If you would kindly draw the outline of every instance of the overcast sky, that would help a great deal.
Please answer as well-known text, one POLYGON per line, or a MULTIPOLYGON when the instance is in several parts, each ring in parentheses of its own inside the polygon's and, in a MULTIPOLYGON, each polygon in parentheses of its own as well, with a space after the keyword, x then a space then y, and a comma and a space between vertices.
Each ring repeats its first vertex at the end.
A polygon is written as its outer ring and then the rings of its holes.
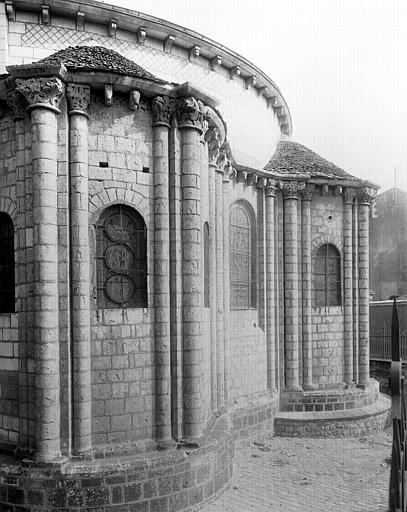
POLYGON ((407 191, 407 0, 256 0, 252 1, 234 0, 202 1, 188 0, 106 0, 111 3, 165 19, 197 31, 236 51, 262 69, 280 88, 290 108, 294 127, 293 138, 349 172, 379 184, 382 191, 394 185, 395 171, 397 185, 407 191))

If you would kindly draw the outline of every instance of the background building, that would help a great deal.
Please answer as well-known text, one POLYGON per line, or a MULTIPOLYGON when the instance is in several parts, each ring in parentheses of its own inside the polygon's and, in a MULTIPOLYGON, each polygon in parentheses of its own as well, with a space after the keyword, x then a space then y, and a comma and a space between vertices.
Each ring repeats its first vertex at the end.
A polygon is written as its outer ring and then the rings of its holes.
POLYGON ((374 300, 386 300, 393 295, 407 295, 407 193, 395 187, 377 195, 375 202, 374 214, 370 224, 370 286, 374 300))
POLYGON ((369 207, 376 190, 372 184, 354 177, 291 139, 291 118, 285 100, 275 84, 257 68, 233 52, 197 34, 164 21, 95 2, 30 2, 5 0, 1 5, 2 53, 7 72, 0 76, 0 230, 2 299, 0 357, 2 372, 0 407, 2 448, 15 456, 0 468, 6 487, 0 503, 11 508, 17 503, 41 510, 120 506, 154 510, 184 510, 214 498, 231 478, 234 442, 274 432, 280 435, 356 435, 384 425, 389 405, 369 378, 369 207))

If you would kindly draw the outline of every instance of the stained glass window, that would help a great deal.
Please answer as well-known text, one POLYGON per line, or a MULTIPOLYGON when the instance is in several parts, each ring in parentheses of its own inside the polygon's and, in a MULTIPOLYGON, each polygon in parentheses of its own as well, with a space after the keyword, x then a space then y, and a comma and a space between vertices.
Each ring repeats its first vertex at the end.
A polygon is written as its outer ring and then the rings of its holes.
POLYGON ((333 244, 326 244, 319 247, 316 253, 315 258, 314 289, 314 304, 316 307, 337 306, 341 306, 341 262, 340 253, 333 244))
POLYGON ((255 246, 255 234, 250 215, 244 205, 238 203, 232 206, 230 217, 230 287, 231 309, 245 309, 255 307, 256 297, 255 246))
POLYGON ((107 208, 102 215, 97 226, 97 302, 98 308, 105 309, 137 307, 147 307, 147 249, 146 245, 147 235, 144 220, 136 211, 126 205, 118 205, 107 208))
POLYGON ((0 213, 0 313, 9 313, 15 311, 15 279, 14 246, 14 229, 12 221, 8 214, 4 213, 0 213))

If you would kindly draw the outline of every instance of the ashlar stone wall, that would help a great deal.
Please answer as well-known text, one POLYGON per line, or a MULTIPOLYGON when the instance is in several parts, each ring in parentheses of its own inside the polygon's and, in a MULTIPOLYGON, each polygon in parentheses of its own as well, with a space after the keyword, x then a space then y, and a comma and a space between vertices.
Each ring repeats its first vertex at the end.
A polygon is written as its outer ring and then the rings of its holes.
POLYGON ((154 287, 152 271, 153 251, 153 234, 152 201, 153 197, 151 112, 144 102, 136 112, 128 109, 128 98, 116 94, 112 106, 107 107, 102 96, 94 94, 89 107, 89 196, 91 215, 92 243, 91 257, 92 289, 96 286, 95 241, 93 228, 104 208, 114 204, 128 204, 142 215, 147 226, 148 278, 148 308, 112 309, 98 310, 94 292, 91 289, 92 327, 91 353, 92 365, 92 439, 93 445, 150 439, 154 438, 154 395, 155 391, 154 362, 154 328, 153 291, 154 287))
MULTIPOLYGON (((312 314, 313 336, 314 345, 313 352, 313 378, 315 383, 322 385, 328 385, 343 382, 344 378, 344 349, 343 338, 344 324, 343 301, 343 288, 342 291, 342 306, 317 307, 313 304, 312 314)), ((313 263, 316 251, 321 245, 329 243, 335 245, 341 256, 341 272, 343 277, 343 200, 342 196, 335 197, 331 192, 326 196, 315 194, 311 203, 311 214, 312 236, 311 242, 313 263)))

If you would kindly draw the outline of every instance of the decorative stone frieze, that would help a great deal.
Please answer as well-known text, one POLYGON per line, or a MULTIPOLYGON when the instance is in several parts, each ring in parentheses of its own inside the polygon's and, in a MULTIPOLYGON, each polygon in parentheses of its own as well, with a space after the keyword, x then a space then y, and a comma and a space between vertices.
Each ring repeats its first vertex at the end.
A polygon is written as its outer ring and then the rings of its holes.
POLYGON ((346 203, 353 203, 354 199, 356 196, 356 189, 347 187, 344 190, 343 196, 345 204, 346 203))
POLYGON ((55 112, 59 113, 59 105, 64 93, 64 84, 58 77, 40 77, 36 78, 22 79, 16 78, 16 89, 23 94, 29 104, 28 109, 30 110, 37 107, 47 108, 55 112))
POLYGON ((181 98, 177 100, 176 108, 178 119, 180 129, 188 129, 195 128, 202 134, 204 130, 204 124, 205 118, 207 114, 204 109, 204 105, 202 101, 198 100, 192 96, 187 96, 181 98))
POLYGON ((312 199, 313 194, 315 190, 315 186, 311 184, 306 184, 304 188, 304 189, 301 190, 301 197, 303 201, 311 201, 312 199))
POLYGON ((165 126, 170 127, 171 121, 171 117, 174 111, 174 105, 173 101, 167 96, 155 96, 152 100, 151 106, 152 108, 152 114, 153 126, 165 126))
POLYGON ((23 95, 16 91, 17 90, 13 90, 8 93, 6 100, 8 106, 12 111, 12 115, 13 121, 21 120, 24 119, 26 109, 27 105, 23 95))
POLYGON ((66 94, 68 102, 69 110, 70 115, 74 113, 79 114, 81 113, 87 115, 87 110, 90 100, 90 87, 86 85, 72 83, 68 83, 66 89, 66 94))
POLYGON ((279 184, 281 190, 283 194, 285 199, 290 199, 288 198, 297 199, 299 198, 302 191, 305 187, 305 183, 304 182, 294 181, 281 181, 279 184))
POLYGON ((216 167, 220 154, 220 145, 221 143, 219 130, 215 127, 210 127, 205 135, 205 139, 208 145, 209 164, 216 167))

